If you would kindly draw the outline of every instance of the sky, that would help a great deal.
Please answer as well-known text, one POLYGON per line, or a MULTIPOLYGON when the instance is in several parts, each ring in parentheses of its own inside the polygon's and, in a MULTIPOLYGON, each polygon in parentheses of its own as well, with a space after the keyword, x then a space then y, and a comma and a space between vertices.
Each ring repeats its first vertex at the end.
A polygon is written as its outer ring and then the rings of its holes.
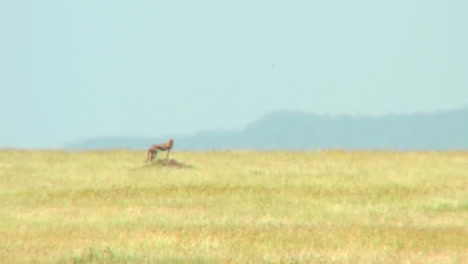
POLYGON ((188 135, 201 131, 223 129, 239 130, 271 111, 289 110, 328 115, 379 115, 437 111, 468 107, 468 15, 468 0, 394 0, 390 1, 368 0, 343 1, 333 0, 247 0, 225 1, 216 0, 100 1, 0 0, 0 148, 61 148, 64 144, 82 139, 98 137, 151 137, 188 135))

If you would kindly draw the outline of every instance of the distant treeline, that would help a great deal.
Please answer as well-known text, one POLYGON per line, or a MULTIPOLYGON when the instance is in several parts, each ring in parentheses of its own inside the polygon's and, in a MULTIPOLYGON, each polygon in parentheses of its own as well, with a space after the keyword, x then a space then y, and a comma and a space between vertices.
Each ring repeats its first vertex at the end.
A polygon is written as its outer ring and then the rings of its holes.
MULTIPOLYGON (((271 150, 279 149, 292 150, 337 149, 368 150, 372 149, 393 150, 468 150, 468 107, 460 110, 404 115, 390 115, 379 117, 351 116, 324 116, 300 112, 284 111, 271 113, 252 123, 240 131, 213 131, 201 132, 191 136, 180 136, 175 138, 174 148, 181 150, 203 150, 238 149, 271 150)), ((121 148, 144 149, 154 142, 163 142, 168 138, 119 138, 108 137, 87 139, 67 145, 66 149, 108 149, 121 148)))

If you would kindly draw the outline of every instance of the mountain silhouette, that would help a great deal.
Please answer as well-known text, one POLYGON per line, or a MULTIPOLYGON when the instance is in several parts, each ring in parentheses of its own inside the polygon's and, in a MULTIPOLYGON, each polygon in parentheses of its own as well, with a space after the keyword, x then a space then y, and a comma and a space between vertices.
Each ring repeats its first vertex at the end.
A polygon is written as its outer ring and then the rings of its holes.
MULTIPOLYGON (((242 131, 212 131, 200 132, 192 136, 183 136, 175 137, 174 149, 183 150, 225 150, 236 149, 273 150, 277 149, 290 150, 337 149, 364 150, 378 149, 387 150, 468 150, 468 107, 459 110, 443 111, 431 113, 422 113, 402 115, 388 115, 380 117, 356 116, 326 116, 294 111, 281 111, 270 113, 246 126, 242 131)), ((92 138, 67 144, 64 148, 81 150, 92 149, 111 149, 120 148, 145 149, 154 142, 164 142, 167 138, 154 138, 132 137, 126 138, 106 137, 104 138, 92 138)))

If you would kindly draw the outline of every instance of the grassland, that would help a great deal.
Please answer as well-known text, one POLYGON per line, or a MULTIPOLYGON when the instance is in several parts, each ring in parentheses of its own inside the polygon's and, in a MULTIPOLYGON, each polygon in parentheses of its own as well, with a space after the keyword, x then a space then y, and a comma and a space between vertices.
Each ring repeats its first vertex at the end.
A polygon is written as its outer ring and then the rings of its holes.
POLYGON ((425 263, 468 263, 468 152, 359 152, 337 151, 293 152, 171 152, 171 158, 190 165, 190 168, 178 168, 156 164, 144 165, 145 153, 133 151, 112 151, 78 152, 1 150, 0 155, 0 263, 425 263))

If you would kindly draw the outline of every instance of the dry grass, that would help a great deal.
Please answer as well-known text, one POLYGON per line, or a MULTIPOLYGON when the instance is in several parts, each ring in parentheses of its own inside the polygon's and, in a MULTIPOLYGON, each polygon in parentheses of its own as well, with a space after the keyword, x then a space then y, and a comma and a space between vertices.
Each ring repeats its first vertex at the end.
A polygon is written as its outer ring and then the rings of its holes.
POLYGON ((438 263, 468 263, 468 152, 359 152, 337 151, 298 152, 236 152, 170 153, 176 161, 144 164, 145 153, 132 151, 111 151, 79 152, 2 150, 0 154, 0 257, 1 263, 438 263), (170 166, 171 162, 185 166, 170 166))

